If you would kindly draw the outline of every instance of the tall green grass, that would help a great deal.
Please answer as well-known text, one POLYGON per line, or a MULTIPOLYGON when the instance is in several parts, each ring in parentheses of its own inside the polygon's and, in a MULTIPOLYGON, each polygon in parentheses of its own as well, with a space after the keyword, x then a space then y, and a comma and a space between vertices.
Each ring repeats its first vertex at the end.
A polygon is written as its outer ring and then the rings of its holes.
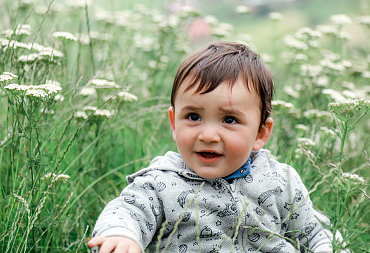
MULTIPOLYGON (((18 1, 2 1, 0 10, 2 34, 0 38, 0 170, 0 252, 69 252, 88 251, 86 241, 99 214, 108 201, 117 196, 126 183, 125 176, 147 165, 151 158, 175 147, 171 137, 166 115, 174 74, 181 61, 195 46, 190 42, 185 28, 195 19, 204 16, 196 10, 190 9, 171 14, 166 8, 158 10, 140 5, 127 4, 128 9, 115 10, 113 1, 107 6, 95 4, 81 4, 77 1, 18 1)), ((319 27, 303 28, 290 34, 275 36, 273 55, 261 54, 275 75, 276 91, 274 106, 274 134, 267 146, 278 159, 294 166, 311 192, 311 197, 315 205, 331 218, 333 233, 341 232, 347 245, 333 241, 337 251, 344 247, 356 252, 367 252, 370 239, 370 217, 366 214, 370 206, 368 179, 370 174, 369 147, 369 88, 370 71, 368 55, 370 48, 364 46, 359 49, 351 46, 351 30, 359 30, 368 38, 370 34, 370 19, 351 14, 350 19, 345 16, 334 16, 331 22, 319 27)), ((206 17, 211 29, 210 35, 202 42, 221 39, 243 41, 258 51, 258 47, 241 33, 233 33, 230 26, 221 23, 214 18, 206 17)), ((284 19, 268 21, 275 27, 284 26, 284 19)))

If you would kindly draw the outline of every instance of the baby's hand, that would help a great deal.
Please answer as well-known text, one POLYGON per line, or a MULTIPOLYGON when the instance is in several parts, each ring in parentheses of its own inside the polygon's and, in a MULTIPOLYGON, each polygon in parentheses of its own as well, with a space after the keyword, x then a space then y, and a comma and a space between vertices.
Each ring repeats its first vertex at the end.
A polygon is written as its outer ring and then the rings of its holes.
POLYGON ((139 245, 133 240, 125 237, 119 236, 113 236, 107 237, 100 236, 92 238, 87 244, 91 248, 96 246, 100 246, 100 250, 99 253, 112 253, 110 252, 119 253, 141 253, 141 249, 139 245))

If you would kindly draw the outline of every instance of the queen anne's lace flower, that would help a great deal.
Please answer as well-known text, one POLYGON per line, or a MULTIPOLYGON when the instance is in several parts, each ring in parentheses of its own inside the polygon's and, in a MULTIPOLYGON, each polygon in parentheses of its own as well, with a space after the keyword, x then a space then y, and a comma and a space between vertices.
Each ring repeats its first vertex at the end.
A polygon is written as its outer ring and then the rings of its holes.
POLYGON ((47 174, 42 177, 41 176, 41 180, 47 180, 51 179, 52 182, 60 181, 64 182, 68 180, 69 178, 70 180, 70 176, 65 174, 59 174, 49 173, 47 174))
POLYGON ((29 89, 27 90, 25 95, 29 97, 44 98, 48 96, 48 95, 44 90, 38 89, 29 89))
POLYGON ((4 36, 8 38, 12 37, 14 35, 18 36, 23 35, 29 35, 31 34, 30 29, 31 31, 31 26, 27 24, 20 24, 22 25, 18 25, 14 30, 12 29, 8 29, 4 31, 3 32, 4 36))
POLYGON ((314 146, 316 145, 314 141, 308 138, 297 138, 298 144, 305 147, 314 146))
POLYGON ((241 5, 237 6, 235 10, 236 10, 237 13, 242 14, 246 14, 250 13, 250 8, 244 5, 241 5))
POLYGON ((343 179, 350 181, 356 184, 363 185, 366 183, 363 177, 360 176, 356 174, 352 173, 348 173, 342 172, 341 174, 343 179))
POLYGON ((52 34, 52 38, 53 37, 57 39, 63 39, 71 41, 77 41, 77 38, 72 34, 68 32, 55 32, 52 34))
POLYGON ((361 110, 370 110, 370 101, 368 100, 354 99, 350 99, 346 100, 337 102, 329 103, 329 108, 336 116, 342 120, 347 120, 353 116, 361 110))
POLYGON ((338 26, 345 26, 351 24, 352 22, 351 17, 350 19, 347 15, 343 14, 336 14, 331 16, 331 20, 333 23, 334 24, 338 26))
POLYGON ((105 79, 93 79, 89 81, 88 85, 94 86, 93 87, 98 89, 103 88, 120 88, 120 86, 114 82, 113 81, 109 81, 105 79))
POLYGON ((290 48, 297 50, 301 50, 303 51, 308 49, 308 48, 307 44, 301 41, 290 35, 288 35, 284 37, 284 44, 286 45, 290 48))
POLYGON ((0 82, 4 82, 13 80, 14 79, 18 78, 18 76, 10 72, 3 72, 0 76, 0 82))
POLYGON ((283 20, 284 16, 280 13, 276 12, 273 12, 269 13, 269 19, 273 20, 274 21, 279 21, 283 20))

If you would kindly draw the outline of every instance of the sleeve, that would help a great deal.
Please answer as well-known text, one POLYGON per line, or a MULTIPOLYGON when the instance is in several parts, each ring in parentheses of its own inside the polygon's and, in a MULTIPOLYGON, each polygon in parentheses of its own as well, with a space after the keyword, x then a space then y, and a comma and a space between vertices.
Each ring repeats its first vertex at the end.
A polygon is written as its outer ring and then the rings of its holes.
POLYGON ((165 218, 163 214, 163 205, 160 197, 158 196, 156 188, 158 187, 156 183, 151 176, 143 176, 135 178, 134 182, 130 184, 121 192, 120 196, 109 202, 100 215, 95 225, 92 237, 99 236, 122 236, 127 237, 135 241, 141 246, 142 252, 145 252, 145 248, 148 246, 156 232, 160 227, 165 218))
POLYGON ((308 192, 297 172, 292 168, 289 165, 287 169, 288 193, 289 193, 283 206, 283 212, 285 212, 285 217, 283 227, 285 226, 287 237, 295 241, 299 241, 301 252, 318 252, 322 253, 333 252, 332 243, 333 235, 329 228, 330 226, 330 221, 326 216, 314 209, 312 202, 309 197, 308 192))

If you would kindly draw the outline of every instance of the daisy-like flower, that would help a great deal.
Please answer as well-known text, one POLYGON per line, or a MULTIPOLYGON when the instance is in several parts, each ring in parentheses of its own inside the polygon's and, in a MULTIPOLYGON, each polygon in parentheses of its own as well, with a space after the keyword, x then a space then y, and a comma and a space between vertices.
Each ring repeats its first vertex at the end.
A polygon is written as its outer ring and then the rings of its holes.
POLYGON ((101 118, 99 117, 104 118, 111 118, 113 116, 113 112, 110 111, 106 109, 97 109, 94 114, 93 116, 96 117, 101 118))
POLYGON ((39 89, 42 89, 46 91, 49 95, 58 93, 58 92, 63 89, 58 85, 50 83, 45 83, 47 84, 43 84, 36 87, 39 89))
POLYGON ((238 5, 240 6, 237 6, 235 10, 236 10, 237 13, 242 14, 249 14, 251 10, 250 9, 248 6, 242 5, 238 5))
POLYGON ((52 38, 53 37, 57 39, 62 39, 70 41, 77 41, 77 39, 72 33, 66 32, 55 32, 52 34, 52 38))
POLYGON ((269 19, 273 21, 280 21, 284 19, 284 16, 280 13, 276 12, 272 12, 270 13, 269 14, 269 19))

